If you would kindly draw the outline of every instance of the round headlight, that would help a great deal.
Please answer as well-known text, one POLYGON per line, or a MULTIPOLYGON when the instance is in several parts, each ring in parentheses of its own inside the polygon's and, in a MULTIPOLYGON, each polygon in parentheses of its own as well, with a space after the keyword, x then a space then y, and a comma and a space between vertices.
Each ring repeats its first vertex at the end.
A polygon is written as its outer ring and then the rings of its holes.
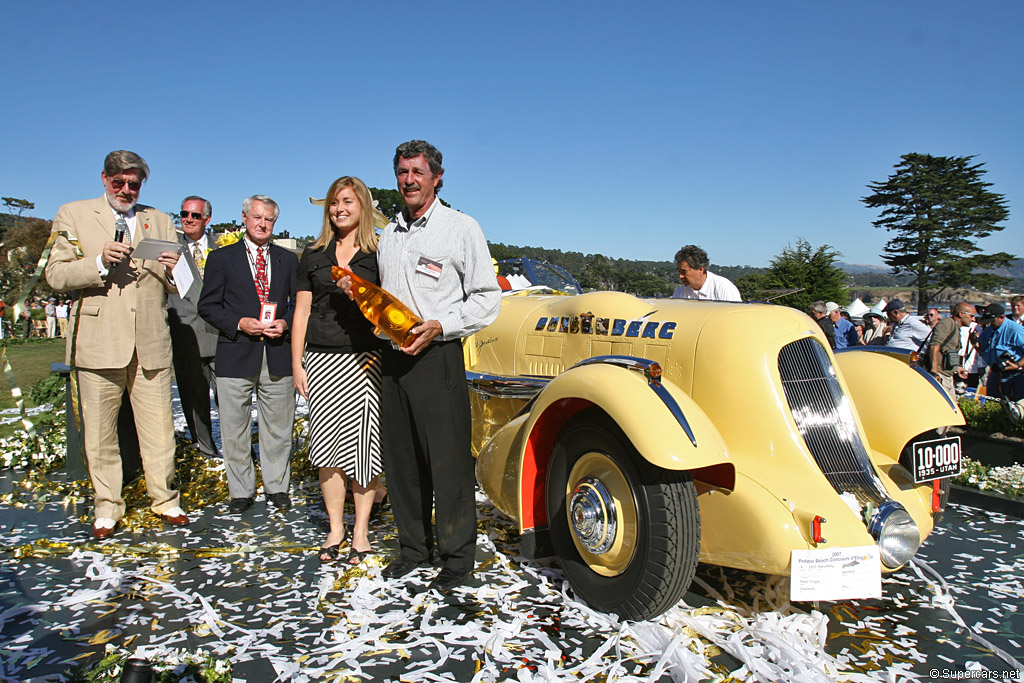
POLYGON ((920 545, 920 533, 914 520, 898 502, 888 501, 881 506, 869 525, 869 529, 877 538, 881 561, 886 567, 894 569, 903 565, 913 557, 920 545))

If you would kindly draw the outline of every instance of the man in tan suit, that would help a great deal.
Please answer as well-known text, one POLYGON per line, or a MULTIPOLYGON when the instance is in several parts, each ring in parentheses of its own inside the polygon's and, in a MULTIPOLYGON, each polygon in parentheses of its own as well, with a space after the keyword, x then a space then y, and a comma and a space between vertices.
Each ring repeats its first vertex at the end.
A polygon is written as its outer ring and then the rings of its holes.
POLYGON ((85 449, 95 495, 94 537, 109 538, 126 509, 122 494, 122 466, 117 434, 117 418, 124 391, 128 391, 135 417, 141 455, 152 511, 172 525, 186 525, 189 521, 179 505, 178 492, 173 488, 175 447, 171 403, 171 343, 165 308, 167 293, 173 289, 169 276, 180 255, 176 252, 163 252, 158 260, 130 259, 131 245, 148 238, 177 242, 173 224, 167 214, 137 203, 140 187, 150 171, 145 161, 133 152, 118 150, 107 155, 101 177, 106 193, 99 198, 63 204, 53 221, 52 230, 57 236, 44 275, 55 291, 74 290, 67 344, 67 363, 76 371, 82 412, 85 449))

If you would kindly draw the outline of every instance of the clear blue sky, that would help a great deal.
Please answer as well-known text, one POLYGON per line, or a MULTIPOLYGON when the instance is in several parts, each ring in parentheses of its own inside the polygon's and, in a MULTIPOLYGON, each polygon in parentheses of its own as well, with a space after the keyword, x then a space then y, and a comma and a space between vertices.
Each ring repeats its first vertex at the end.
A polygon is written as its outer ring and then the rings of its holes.
POLYGON ((884 180, 905 152, 978 156, 995 191, 1006 195, 1012 212, 1005 231, 982 242, 983 248, 1022 255, 1024 70, 1024 4, 1021 0, 951 1, 936 0, 728 2, 386 2, 107 3, 0 0, 0 135, 0 193, 36 202, 35 215, 50 219, 63 202, 101 195, 101 161, 108 151, 124 147, 142 154, 153 170, 140 201, 170 211, 193 192, 212 199, 215 223, 239 218, 241 199, 253 193, 271 194, 282 206, 279 227, 299 236, 319 233, 320 213, 306 198, 322 195, 336 176, 356 174, 372 186, 392 188, 391 158, 396 144, 415 137, 429 140, 445 154, 445 200, 480 220, 489 241, 666 261, 686 242, 703 245, 714 263, 762 266, 798 237, 837 248, 847 263, 878 263, 887 235, 869 224, 877 216, 860 203, 869 182, 884 180))

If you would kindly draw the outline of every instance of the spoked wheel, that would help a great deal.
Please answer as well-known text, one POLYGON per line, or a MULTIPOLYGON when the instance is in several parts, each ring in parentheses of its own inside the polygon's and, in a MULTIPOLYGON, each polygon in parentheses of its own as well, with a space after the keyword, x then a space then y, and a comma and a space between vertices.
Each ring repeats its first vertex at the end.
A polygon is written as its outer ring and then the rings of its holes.
POLYGON ((635 621, 659 616, 682 598, 693 578, 699 554, 700 528, 696 491, 690 473, 660 469, 644 460, 617 426, 602 412, 590 409, 573 418, 558 439, 550 462, 546 491, 551 537, 560 561, 574 591, 591 606, 635 621))

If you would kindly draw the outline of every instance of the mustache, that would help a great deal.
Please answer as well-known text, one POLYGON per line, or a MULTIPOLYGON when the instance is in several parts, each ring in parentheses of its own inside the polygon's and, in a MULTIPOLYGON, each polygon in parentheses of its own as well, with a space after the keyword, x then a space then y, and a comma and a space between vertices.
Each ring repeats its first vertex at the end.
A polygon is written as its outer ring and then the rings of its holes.
POLYGON ((420 189, 420 185, 416 183, 408 183, 403 185, 403 190, 416 190, 420 189))

